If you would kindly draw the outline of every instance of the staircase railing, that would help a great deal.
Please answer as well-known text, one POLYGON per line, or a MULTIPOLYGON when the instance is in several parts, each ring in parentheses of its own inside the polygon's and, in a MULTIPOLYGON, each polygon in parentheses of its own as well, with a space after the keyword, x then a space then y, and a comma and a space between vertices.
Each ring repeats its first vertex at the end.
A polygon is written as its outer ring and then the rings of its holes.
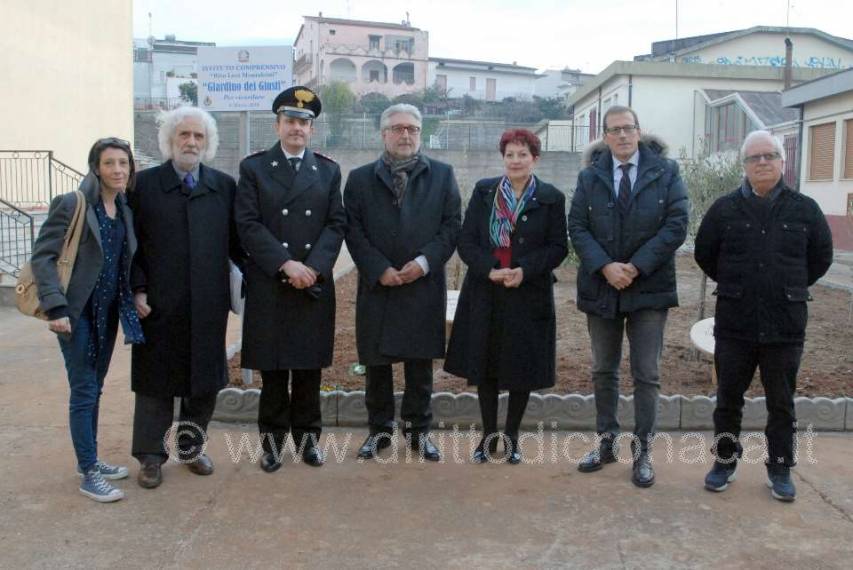
POLYGON ((20 270, 31 256, 35 237, 35 226, 33 216, 21 209, 4 200, 0 199, 0 271, 17 276, 20 270))
POLYGON ((0 150, 0 199, 21 208, 37 208, 47 206, 54 196, 78 189, 83 174, 54 157, 52 151, 40 150, 0 150))

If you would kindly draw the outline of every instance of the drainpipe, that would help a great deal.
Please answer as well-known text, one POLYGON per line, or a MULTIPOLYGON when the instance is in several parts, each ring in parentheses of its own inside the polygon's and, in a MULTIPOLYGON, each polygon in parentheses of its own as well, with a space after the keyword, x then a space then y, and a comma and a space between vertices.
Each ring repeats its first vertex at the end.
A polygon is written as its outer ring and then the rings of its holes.
POLYGON ((602 120, 601 119, 601 114, 602 108, 601 110, 602 100, 602 89, 600 85, 598 91, 598 100, 596 122, 596 139, 604 135, 600 135, 599 132, 601 129, 602 120))
MULTIPOLYGON (((802 103, 799 107, 799 115, 800 113, 798 131, 798 146, 795 161, 795 166, 796 178, 794 190, 798 192, 800 191, 800 186, 802 162, 802 157, 804 145, 804 141, 803 137, 804 133, 804 106, 802 103)), ((790 156, 786 158, 790 160, 790 156)))
POLYGON ((786 52, 784 74, 784 89, 786 90, 790 88, 792 83, 792 58, 793 44, 790 38, 786 36, 785 40, 786 52))
POLYGON ((633 75, 629 73, 628 80, 628 107, 632 107, 632 103, 633 81, 633 75))

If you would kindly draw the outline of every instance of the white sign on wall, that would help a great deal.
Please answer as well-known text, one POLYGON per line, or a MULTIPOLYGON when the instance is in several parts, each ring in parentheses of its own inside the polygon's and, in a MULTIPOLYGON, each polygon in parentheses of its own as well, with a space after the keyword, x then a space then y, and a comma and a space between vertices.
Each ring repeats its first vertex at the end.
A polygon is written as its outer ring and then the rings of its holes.
POLYGON ((282 91, 294 85, 292 72, 293 54, 292 46, 280 46, 278 47, 198 47, 198 107, 210 111, 248 111, 261 110, 270 111, 275 97, 282 91))

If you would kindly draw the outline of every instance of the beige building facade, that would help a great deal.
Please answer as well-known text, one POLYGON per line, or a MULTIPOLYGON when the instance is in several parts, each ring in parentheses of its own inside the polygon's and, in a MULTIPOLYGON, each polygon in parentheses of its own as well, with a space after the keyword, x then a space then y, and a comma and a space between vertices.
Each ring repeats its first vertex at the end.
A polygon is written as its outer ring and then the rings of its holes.
POLYGON ((0 150, 51 150, 55 157, 80 171, 85 173, 87 153, 95 138, 114 136, 133 141, 132 3, 128 1, 104 2, 95 5, 85 0, 29 0, 5 2, 0 20, 0 57, 3 80, 0 84, 0 125, 0 150))
POLYGON ((306 16, 294 44, 294 82, 313 88, 318 88, 333 81, 345 81, 356 95, 374 92, 393 97, 426 89, 429 66, 428 55, 428 32, 411 26, 407 21, 399 24, 330 18, 306 16))

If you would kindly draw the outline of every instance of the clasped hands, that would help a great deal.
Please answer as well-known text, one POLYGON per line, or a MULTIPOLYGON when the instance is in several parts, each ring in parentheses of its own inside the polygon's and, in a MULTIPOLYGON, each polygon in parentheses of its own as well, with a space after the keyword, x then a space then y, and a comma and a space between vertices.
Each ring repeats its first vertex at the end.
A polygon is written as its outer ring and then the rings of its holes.
POLYGON ((283 264, 279 270, 284 273, 288 278, 284 281, 288 283, 296 289, 304 289, 312 287, 317 282, 318 272, 312 268, 298 261, 290 260, 283 264))
POLYGON ((639 276, 639 270, 631 263, 611 262, 603 267, 601 271, 609 284, 617 290, 622 290, 630 286, 635 278, 639 276))
POLYGON ((406 263, 399 271, 392 267, 388 267, 379 278, 379 283, 384 286, 393 287, 411 283, 415 281, 424 275, 423 269, 417 261, 413 260, 406 263))
POLYGON ((519 287, 523 280, 523 271, 521 267, 511 268, 493 269, 489 273, 489 278, 493 283, 502 285, 507 288, 515 288, 519 287))

